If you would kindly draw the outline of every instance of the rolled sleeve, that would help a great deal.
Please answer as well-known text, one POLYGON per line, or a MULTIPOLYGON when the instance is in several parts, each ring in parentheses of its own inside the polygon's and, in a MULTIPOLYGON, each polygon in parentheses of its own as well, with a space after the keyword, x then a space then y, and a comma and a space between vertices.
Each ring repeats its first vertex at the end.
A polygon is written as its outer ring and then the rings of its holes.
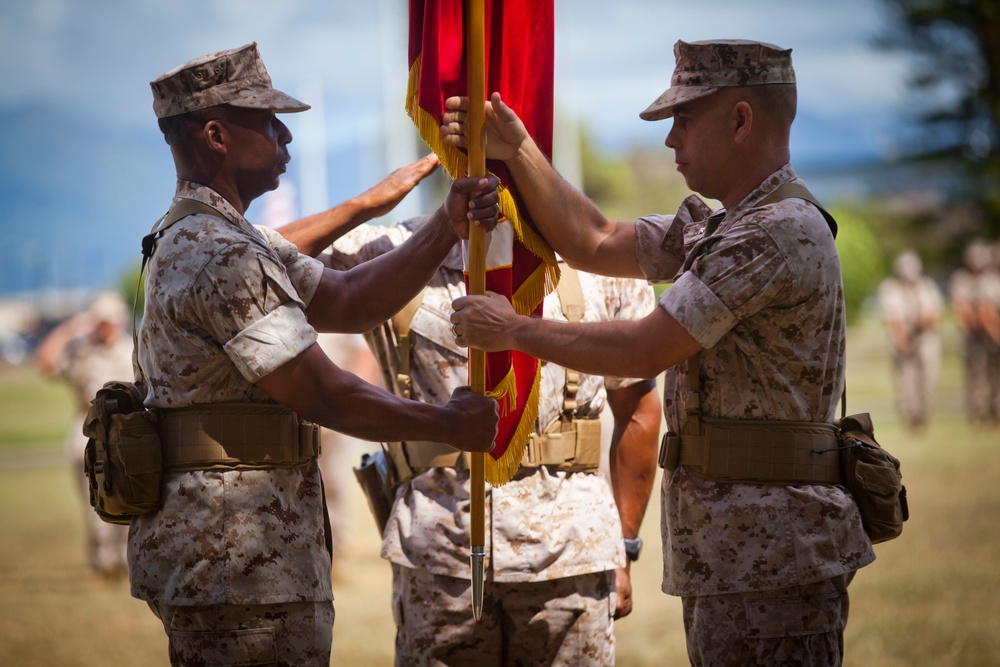
POLYGON ((660 296, 658 305, 674 318, 703 348, 711 348, 738 323, 738 318, 715 293, 694 274, 686 272, 660 296))
POLYGON ((636 236, 636 259, 645 278, 651 282, 670 282, 684 262, 683 224, 675 224, 675 215, 649 215, 638 219, 635 224, 636 236))
POLYGON ((293 303, 288 303, 280 306, 262 318, 253 322, 226 343, 224 348, 227 355, 245 379, 250 383, 254 383, 299 355, 317 341, 317 332, 308 324, 303 310, 293 303))

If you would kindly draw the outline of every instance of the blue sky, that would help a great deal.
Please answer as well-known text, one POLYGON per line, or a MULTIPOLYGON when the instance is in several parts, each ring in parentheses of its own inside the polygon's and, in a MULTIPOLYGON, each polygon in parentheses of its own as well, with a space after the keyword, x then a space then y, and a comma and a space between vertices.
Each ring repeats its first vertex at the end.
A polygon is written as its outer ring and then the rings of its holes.
MULTIPOLYGON (((0 6, 0 117, 5 131, 0 139, 0 294, 50 287, 97 287, 112 283, 137 258, 139 239, 166 208, 173 190, 172 162, 153 119, 148 82, 182 62, 202 54, 256 41, 276 86, 314 105, 313 111, 289 117, 294 138, 289 179, 297 184, 295 206, 303 214, 351 196, 420 152, 402 107, 406 72, 406 4, 404 0, 170 0, 35 0, 0 6)), ((889 158, 896 152, 894 129, 907 110, 905 58, 874 50, 870 42, 887 25, 880 0, 843 0, 834 4, 786 0, 677 2, 624 0, 556 0, 556 115, 585 124, 604 149, 613 153, 634 145, 661 146, 670 122, 646 123, 637 114, 668 85, 673 65, 672 44, 678 39, 753 38, 792 48, 799 85, 800 111, 792 136, 793 161, 801 171, 889 158)), ((414 199, 396 217, 413 214, 426 204, 414 199)))

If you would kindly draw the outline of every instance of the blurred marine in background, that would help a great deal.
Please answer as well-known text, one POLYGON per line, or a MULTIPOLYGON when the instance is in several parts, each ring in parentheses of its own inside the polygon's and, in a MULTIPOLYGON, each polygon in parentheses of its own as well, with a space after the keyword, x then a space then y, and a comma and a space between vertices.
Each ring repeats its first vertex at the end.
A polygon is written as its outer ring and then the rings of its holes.
POLYGON ((938 327, 942 315, 943 301, 941 291, 933 280, 924 275, 922 262, 914 251, 908 249, 897 257, 893 266, 893 273, 880 284, 877 294, 878 304, 887 333, 892 355, 898 407, 904 425, 911 430, 921 428, 928 423, 932 390, 940 368, 941 350, 938 327))
POLYGON ((82 431, 84 418, 97 391, 108 381, 132 377, 132 358, 133 344, 127 328, 128 311, 124 300, 118 292, 106 291, 97 295, 86 310, 60 324, 41 341, 36 352, 36 361, 40 370, 47 375, 64 379, 72 391, 76 411, 67 435, 66 451, 72 463, 74 480, 81 491, 86 518, 89 563, 92 569, 103 576, 112 578, 127 575, 126 551, 128 527, 103 522, 90 508, 89 484, 84 472, 84 450, 88 440, 82 431))
POLYGON ((990 246, 981 241, 973 241, 966 247, 963 257, 963 266, 953 273, 949 284, 952 309, 955 321, 962 333, 965 369, 966 410, 971 422, 978 425, 995 426, 1000 424, 1000 284, 1000 268, 994 262, 990 246))

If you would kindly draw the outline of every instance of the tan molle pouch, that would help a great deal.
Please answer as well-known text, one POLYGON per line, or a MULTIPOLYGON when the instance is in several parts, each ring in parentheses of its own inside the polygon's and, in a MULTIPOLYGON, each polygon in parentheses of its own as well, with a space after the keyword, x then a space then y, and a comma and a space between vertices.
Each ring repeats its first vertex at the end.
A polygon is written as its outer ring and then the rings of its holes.
POLYGON ((548 465, 561 470, 575 472, 581 471, 594 472, 600 467, 601 423, 599 419, 566 419, 556 418, 549 423, 542 435, 532 434, 526 449, 523 465, 529 467, 548 465))
POLYGON ((902 483, 899 460, 882 448, 875 439, 871 417, 867 412, 843 417, 839 423, 840 429, 842 477, 845 488, 850 492, 858 506, 864 528, 872 543, 876 544, 896 538, 902 533, 904 523, 909 517, 905 487, 902 483))
POLYGON ((85 453, 85 471, 89 479, 90 503, 101 519, 109 523, 128 524, 132 517, 157 510, 161 505, 162 457, 159 434, 152 414, 143 407, 141 394, 132 382, 107 382, 94 398, 84 423, 83 432, 89 439, 85 453))

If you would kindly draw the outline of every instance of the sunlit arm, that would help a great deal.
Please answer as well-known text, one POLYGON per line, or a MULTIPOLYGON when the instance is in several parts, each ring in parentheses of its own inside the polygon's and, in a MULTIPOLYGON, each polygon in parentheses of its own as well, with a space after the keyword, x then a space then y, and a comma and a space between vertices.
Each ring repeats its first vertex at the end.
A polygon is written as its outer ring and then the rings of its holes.
POLYGON ((397 441, 407 439, 443 442, 464 450, 483 451, 491 447, 496 433, 497 407, 495 400, 474 394, 467 388, 457 389, 448 404, 438 405, 404 399, 366 382, 357 376, 338 367, 329 359, 318 345, 314 344, 295 358, 257 381, 256 385, 277 402, 290 408, 306 419, 351 436, 372 441, 397 441))
POLYGON ((343 272, 327 269, 305 313, 310 323, 320 332, 361 333, 371 330, 402 309, 430 280, 455 243, 462 238, 468 238, 469 225, 479 225, 486 231, 492 230, 498 222, 498 180, 491 176, 483 179, 469 178, 457 179, 452 184, 445 201, 405 243, 385 254, 343 272))
POLYGON ((700 345, 674 318, 657 306, 650 315, 638 320, 578 323, 570 323, 517 315, 505 298, 493 292, 483 296, 468 296, 455 299, 451 319, 457 329, 459 345, 476 347, 491 352, 512 349, 592 375, 651 378, 682 361, 701 349, 700 345))
POLYGON ((404 243, 385 254, 362 263, 346 271, 325 269, 319 286, 305 313, 309 321, 320 332, 364 333, 373 329, 403 308, 431 279, 441 263, 458 240, 452 231, 445 217, 438 211, 404 243))
MULTIPOLYGON (((655 477, 661 410, 654 380, 645 380, 623 388, 608 391, 608 405, 616 418, 609 458, 611 483, 625 538, 637 537, 651 494, 655 477)), ((632 612, 630 562, 616 572, 616 588, 618 595, 616 618, 623 618, 632 612)))
POLYGON ((315 257, 344 234, 369 220, 386 215, 424 178, 434 172, 439 163, 437 157, 432 153, 410 164, 395 170, 379 183, 357 196, 347 200, 327 210, 285 225, 275 230, 295 245, 301 253, 315 257))
POLYGON ((592 201, 562 178, 551 165, 532 139, 528 137, 514 158, 506 162, 533 222, 549 244, 574 268, 602 275, 642 278, 635 251, 635 228, 633 222, 618 222, 607 219, 592 201))

